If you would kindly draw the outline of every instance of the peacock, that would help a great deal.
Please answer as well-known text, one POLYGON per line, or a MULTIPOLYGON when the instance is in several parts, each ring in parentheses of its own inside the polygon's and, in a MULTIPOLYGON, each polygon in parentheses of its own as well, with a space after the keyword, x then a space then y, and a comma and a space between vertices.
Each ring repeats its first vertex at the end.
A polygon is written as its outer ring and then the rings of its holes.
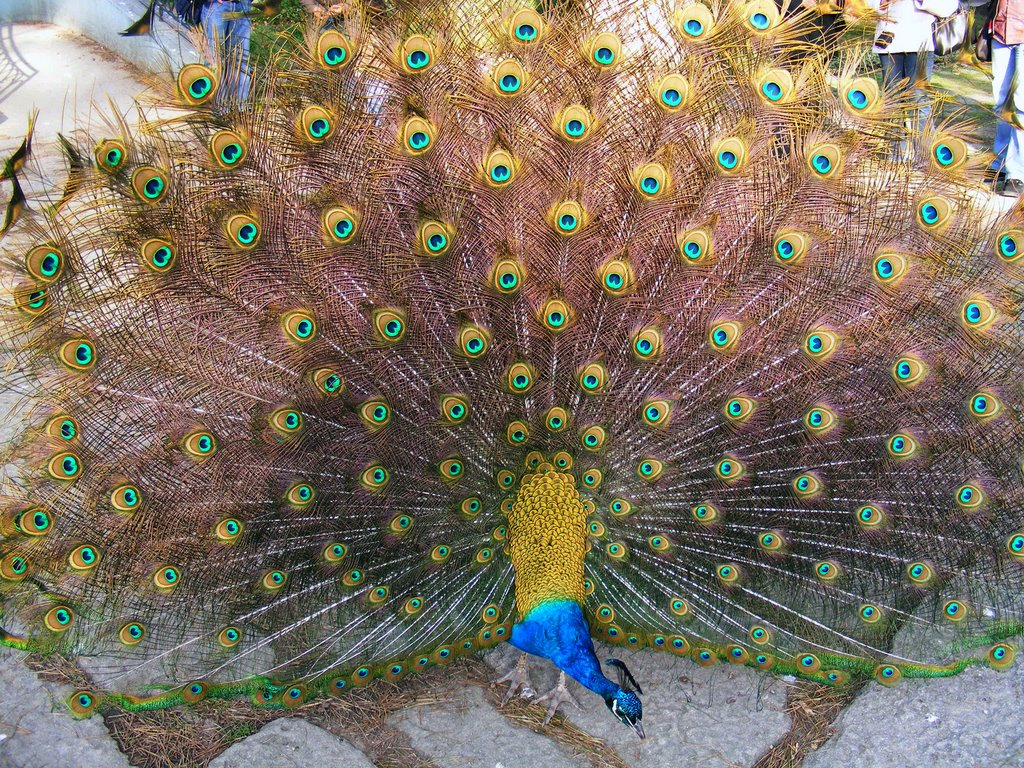
MULTIPOLYGON (((817 9, 781 15, 773 0, 541 0, 350 2, 341 13, 313 18, 302 37, 255 72, 250 103, 227 99, 215 57, 154 84, 138 128, 115 116, 102 134, 62 136, 69 174, 64 190, 26 197, 17 179, 32 168, 30 135, 4 175, 12 181, 2 265, 11 288, 2 309, 7 379, 27 395, 20 433, 5 450, 0 520, 0 642, 17 649, 63 654, 86 661, 91 682, 68 699, 79 717, 103 708, 154 709, 237 695, 277 708, 407 675, 505 642, 562 670, 547 714, 569 699, 566 674, 603 699, 614 717, 643 737, 641 686, 621 660, 599 658, 594 642, 682 655, 701 665, 733 663, 839 686, 951 675, 979 662, 1007 668, 1024 625, 1023 207, 993 213, 975 179, 990 159, 971 149, 972 128, 948 108, 896 153, 918 101, 904 90, 882 91, 855 43, 830 41, 831 64, 806 30, 817 9), (894 653, 892 635, 906 625, 941 639, 946 659, 894 653)), ((508 676, 510 694, 528 688, 526 655, 508 676)))

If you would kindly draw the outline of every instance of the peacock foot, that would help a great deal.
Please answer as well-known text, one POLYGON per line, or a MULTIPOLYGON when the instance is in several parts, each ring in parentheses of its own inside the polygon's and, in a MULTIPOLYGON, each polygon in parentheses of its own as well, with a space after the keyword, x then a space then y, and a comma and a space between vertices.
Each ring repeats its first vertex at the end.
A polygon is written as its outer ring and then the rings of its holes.
POLYGON ((566 675, 563 670, 559 675, 559 680, 555 688, 542 696, 534 700, 534 704, 542 704, 547 701, 547 713, 543 722, 544 726, 548 724, 560 705, 570 703, 576 706, 576 708, 582 710, 582 707, 576 697, 570 692, 566 686, 566 675))
POLYGON ((508 673, 494 681, 494 685, 509 682, 509 687, 502 699, 500 706, 504 706, 519 690, 519 697, 532 700, 536 694, 529 676, 529 669, 528 654, 524 652, 520 656, 514 668, 508 673))

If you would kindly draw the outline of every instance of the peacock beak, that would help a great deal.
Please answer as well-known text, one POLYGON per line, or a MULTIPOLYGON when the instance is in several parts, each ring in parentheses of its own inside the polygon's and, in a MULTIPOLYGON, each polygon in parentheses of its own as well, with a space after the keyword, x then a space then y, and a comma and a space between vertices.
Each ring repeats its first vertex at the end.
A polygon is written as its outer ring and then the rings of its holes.
POLYGON ((637 721, 639 722, 634 723, 633 727, 640 739, 645 739, 645 734, 644 729, 641 722, 637 721))

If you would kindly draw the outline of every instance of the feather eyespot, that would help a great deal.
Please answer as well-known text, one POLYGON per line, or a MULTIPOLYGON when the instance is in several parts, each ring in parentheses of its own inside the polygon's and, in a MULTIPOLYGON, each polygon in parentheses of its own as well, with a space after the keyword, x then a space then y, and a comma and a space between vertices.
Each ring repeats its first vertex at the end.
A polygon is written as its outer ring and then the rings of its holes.
POLYGON ((30 562, 26 556, 20 552, 14 551, 0 558, 0 578, 12 582, 18 582, 24 579, 28 575, 30 568, 30 562))
POLYGON ((826 329, 816 329, 806 336, 802 346, 802 350, 806 357, 815 362, 823 362, 829 359, 839 346, 839 336, 833 331, 826 329))
POLYGON ((791 74, 786 69, 768 69, 762 73, 756 83, 758 95, 770 104, 782 104, 791 101, 795 92, 795 85, 791 74))
POLYGON ((705 264, 711 260, 713 254, 712 239, 709 231, 705 226, 681 232, 677 237, 677 248, 684 264, 691 265, 705 264))
POLYGON ((118 639, 123 645, 131 647, 137 645, 143 641, 146 635, 146 626, 138 622, 129 622, 121 627, 118 633, 118 639))
POLYGON ((335 371, 329 368, 318 368, 310 374, 313 383, 319 392, 328 397, 336 397, 344 391, 345 387, 345 382, 341 375, 335 371))
POLYGON ((513 43, 529 45, 537 42, 543 38, 545 30, 545 23, 541 16, 533 10, 527 9, 522 9, 513 14, 509 19, 508 24, 510 38, 513 43))
POLYGON ((714 471, 716 476, 721 480, 728 484, 732 484, 740 480, 746 473, 746 468, 743 462, 733 456, 726 456, 722 458, 715 464, 714 471))
POLYGON ((491 277, 491 286, 500 293, 507 295, 515 294, 521 287, 525 277, 523 268, 518 262, 511 259, 503 259, 496 264, 491 277))
POLYGON ((402 44, 400 51, 401 66, 404 72, 412 75, 424 73, 434 65, 436 59, 435 48, 429 39, 423 35, 416 34, 409 37, 402 44))
POLYGON ((504 150, 496 149, 487 156, 484 165, 484 180, 487 185, 497 189, 502 188, 510 184, 515 179, 517 168, 517 163, 510 153, 504 150))
POLYGON ((435 220, 425 220, 418 227, 417 239, 420 251, 429 257, 438 257, 443 255, 451 248, 454 232, 453 228, 443 222, 435 220))
POLYGON ((64 268, 64 257, 62 251, 54 245, 42 245, 32 248, 28 253, 25 260, 26 269, 31 276, 37 280, 44 282, 50 282, 59 278, 64 268))
POLYGON ((321 33, 316 41, 315 60, 323 67, 330 70, 340 70, 349 64, 352 59, 352 46, 348 38, 336 30, 330 29, 321 33))
POLYGON ((98 168, 108 174, 112 174, 120 170, 123 166, 126 160, 127 154, 127 150, 123 142, 113 139, 109 139, 101 142, 97 145, 94 151, 94 156, 98 168))
POLYGON ((361 421, 366 428, 372 432, 378 432, 392 422, 392 411, 387 402, 379 399, 375 399, 362 403, 358 409, 358 414, 361 421))
POLYGON ((284 407, 276 410, 271 413, 268 420, 270 426, 279 437, 286 438, 291 438, 301 432, 304 426, 304 419, 302 413, 294 408, 290 407, 284 407))
POLYGON ((290 485, 285 494, 285 500, 288 505, 298 509, 302 509, 312 504, 316 497, 316 492, 314 488, 307 483, 301 482, 290 485))
POLYGON ((580 438, 583 448, 589 451, 598 451, 603 448, 607 440, 607 433, 605 429, 597 424, 584 429, 580 438))
POLYGON ((237 132, 226 130, 222 130, 213 134, 210 140, 210 152, 215 163, 223 169, 230 169, 237 168, 246 158, 248 149, 246 143, 237 132))
POLYGON ((1004 262, 1010 264, 1015 264, 1019 262, 1024 255, 1024 231, 1017 229, 1012 229, 998 233, 996 238, 995 251, 997 256, 1004 262))
POLYGON ((946 171, 957 169, 966 162, 968 155, 968 146, 963 140, 956 137, 945 135, 941 135, 932 142, 929 153, 932 166, 935 170, 946 171))
POLYGON ((826 435, 839 425, 839 416, 835 411, 828 407, 823 405, 816 405, 807 411, 804 415, 803 420, 804 426, 811 435, 818 437, 826 435))
POLYGON ((384 489, 390 480, 390 473, 386 468, 379 464, 374 464, 365 469, 360 476, 360 484, 367 490, 371 492, 378 492, 384 489))
POLYGON ((927 373, 927 365, 920 359, 911 355, 905 355, 897 360, 891 369, 892 376, 896 383, 909 389, 920 383, 927 373))
POLYGON ((714 29, 714 18, 710 9, 702 4, 696 3, 680 8, 676 16, 676 28, 685 41, 703 41, 710 37, 714 29))
POLYGON ((713 325, 708 333, 708 342, 713 352, 720 353, 730 353, 735 351, 742 335, 743 324, 736 320, 726 320, 713 325))
POLYGON ((336 129, 336 122, 332 114, 322 107, 318 106, 307 106, 301 113, 298 120, 298 128, 301 136, 313 144, 320 144, 328 140, 334 133, 336 129))
POLYGON ((468 418, 470 410, 469 399, 462 395, 451 394, 441 397, 440 410, 442 419, 447 423, 453 425, 462 424, 468 418))
POLYGON ((873 604, 862 604, 858 610, 858 618, 863 622, 867 624, 878 624, 884 617, 884 613, 879 607, 873 604))
POLYGON ((260 586, 265 590, 271 592, 276 592, 281 590, 286 584, 288 580, 288 576, 286 572, 278 569, 273 569, 265 573, 260 580, 260 586))
POLYGON ((340 563, 346 556, 348 552, 348 547, 344 544, 340 542, 331 542, 322 549, 322 556, 325 562, 332 564, 340 563))
POLYGON ((36 507, 17 513, 13 519, 14 527, 18 532, 31 537, 37 537, 49 534, 54 522, 53 516, 43 508, 36 507))
POLYGON ((188 456, 196 460, 203 460, 214 454, 218 448, 218 442, 213 434, 204 430, 198 430, 188 434, 183 438, 181 443, 182 449, 188 456))
POLYGON ((508 97, 519 95, 527 83, 528 76, 520 63, 514 59, 508 59, 498 64, 492 72, 491 78, 495 91, 499 96, 508 97))
POLYGON ((200 106, 209 102, 216 94, 218 87, 218 82, 217 78, 211 69, 199 64, 187 64, 179 72, 177 78, 178 91, 188 106, 200 106))
POLYGON ((442 480, 453 482, 461 479, 465 472, 465 465, 464 460, 460 457, 454 457, 443 460, 438 466, 438 470, 442 480))
POLYGON ((841 103, 846 110, 856 115, 867 114, 876 110, 881 103, 881 92, 875 79, 868 77, 859 77, 850 82, 843 87, 841 103))
POLYGON ((928 196, 917 205, 917 222, 924 230, 936 230, 941 228, 951 219, 953 212, 953 204, 948 200, 939 196, 928 196))
POLYGON ((832 178, 840 173, 842 162, 842 153, 839 147, 834 144, 828 143, 811 147, 807 153, 807 163, 809 168, 814 176, 825 179, 832 178))
POLYGON ((720 519, 720 512, 716 506, 708 502, 704 502, 694 506, 691 510, 692 517, 699 523, 703 525, 709 525, 716 522, 720 519))
POLYGON ((242 250, 251 250, 259 245, 261 234, 260 224, 255 217, 247 214, 232 214, 224 224, 227 236, 233 245, 242 250))
POLYGON ((102 556, 100 552, 95 546, 88 544, 84 544, 77 547, 68 554, 68 563, 73 570, 81 572, 91 571, 100 563, 102 556))
POLYGON ((655 326, 648 326, 637 330, 632 339, 631 348, 634 356, 643 361, 649 361, 657 359, 663 351, 663 339, 660 329, 655 326))
POLYGON ((689 102, 690 92, 690 85, 686 78, 679 74, 674 73, 665 76, 655 83, 652 89, 658 104, 662 109, 670 113, 678 111, 686 107, 689 102))
POLYGON ((218 634, 218 644, 222 647, 228 649, 233 648, 238 645, 242 638, 241 630, 237 627, 229 626, 222 629, 218 634))
POLYGON ((637 476, 642 480, 649 483, 656 481, 663 474, 665 467, 663 462, 653 457, 648 457, 641 460, 637 467, 637 476))
POLYGON ((68 705, 73 716, 79 718, 89 717, 96 711, 100 703, 98 697, 90 691, 76 691, 68 697, 68 705))
POLYGON ((505 378, 508 390, 513 394, 525 394, 530 391, 536 382, 535 374, 531 366, 524 362, 518 362, 512 364, 507 370, 505 378))
POLYGON ((177 588, 182 578, 181 569, 173 565, 166 565, 157 569, 152 576, 152 581, 157 590, 161 592, 170 592, 177 588))
POLYGON ((611 69, 619 64, 622 58, 622 43, 618 36, 611 32, 605 32, 598 35, 589 45, 589 62, 602 71, 611 69))
POLYGON ((545 416, 544 422, 547 429, 552 432, 559 432, 563 430, 568 426, 569 420, 568 412, 564 408, 556 406, 548 410, 545 416))
POLYGON ((405 314, 401 309, 382 309, 374 311, 372 316, 373 324, 378 340, 390 344, 395 344, 401 341, 404 337, 408 326, 408 322, 405 314))
POLYGON ((590 112, 580 104, 573 104, 563 109, 556 118, 556 128, 562 138, 574 143, 578 143, 587 139, 593 126, 594 120, 590 112))
POLYGON ((148 204, 155 204, 160 202, 166 195, 169 185, 169 180, 166 172, 152 166, 145 166, 137 169, 132 173, 131 185, 134 192, 139 200, 148 204))
POLYGON ((791 486, 796 496, 801 499, 811 499, 821 494, 824 488, 824 485, 819 477, 813 473, 807 473, 798 476, 793 480, 791 486))
POLYGON ((601 266, 597 273, 598 280, 603 291, 610 296, 623 296, 633 288, 635 277, 631 266, 625 258, 617 258, 607 262, 601 266))
POLYGON ((232 517, 228 517, 219 521, 214 528, 214 536, 221 542, 227 544, 232 544, 238 541, 244 530, 244 525, 239 519, 232 517))
POLYGON ((555 206, 552 210, 550 216, 556 232, 563 237, 569 237, 581 231, 585 223, 585 212, 582 206, 574 201, 563 201, 555 206))
POLYGON ((428 121, 419 117, 410 117, 405 123, 402 130, 402 141, 404 149, 411 155, 421 155, 426 152, 432 147, 434 138, 434 128, 428 121))
POLYGON ((641 414, 644 424, 649 427, 656 428, 664 428, 669 424, 673 411, 672 405, 668 400, 662 399, 647 400, 641 407, 641 414))
POLYGON ((1012 665, 1015 659, 1015 647, 1006 643, 998 643, 990 648, 987 655, 989 663, 996 669, 1005 669, 1012 665))
POLYGON ((69 452, 62 452, 51 457, 47 464, 47 473, 52 479, 60 481, 72 481, 77 479, 81 475, 83 467, 80 459, 77 454, 69 452))
POLYGON ((174 244, 170 241, 162 238, 152 238, 145 241, 140 248, 142 263, 153 272, 162 273, 166 272, 174 266, 176 255, 174 244))
POLYGON ((711 150, 717 172, 727 176, 739 174, 745 169, 747 158, 747 146, 739 137, 728 137, 716 143, 711 150))
POLYGON ((777 263, 787 267, 792 267, 797 265, 802 261, 808 250, 811 239, 804 233, 794 230, 782 230, 777 233, 773 241, 773 257, 777 263))
POLYGON ((47 611, 43 618, 43 624, 49 631, 57 634, 65 632, 71 628, 76 618, 74 612, 68 607, 64 605, 58 605, 47 611))
POLYGON ((981 296, 974 296, 961 306, 960 317, 961 324, 968 330, 979 333, 984 331, 992 325, 997 318, 996 308, 987 299, 981 296))
POLYGON ((86 371, 95 365, 97 358, 95 346, 92 342, 84 338, 76 338, 65 342, 61 345, 58 355, 61 362, 67 367, 76 371, 86 371))
POLYGON ((48 436, 64 442, 73 442, 77 440, 80 435, 80 428, 78 422, 74 419, 66 415, 58 415, 49 420, 46 425, 45 431, 48 436))
POLYGON ((358 232, 360 220, 356 213, 351 209, 345 206, 327 208, 323 213, 322 218, 323 229, 328 241, 339 244, 346 244, 352 241, 358 232))

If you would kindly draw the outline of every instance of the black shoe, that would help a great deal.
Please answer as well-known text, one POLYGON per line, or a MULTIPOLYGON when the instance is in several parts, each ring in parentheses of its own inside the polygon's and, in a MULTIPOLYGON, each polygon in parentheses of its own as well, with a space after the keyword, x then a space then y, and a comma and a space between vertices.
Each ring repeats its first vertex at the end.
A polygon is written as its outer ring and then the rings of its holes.
POLYGON ((1010 178, 1012 179, 1007 179, 1000 194, 1006 197, 1020 197, 1024 192, 1024 180, 1010 178))
POLYGON ((1005 172, 1001 169, 997 170, 990 167, 984 170, 983 177, 983 181, 986 183, 999 183, 1005 180, 1005 172))

